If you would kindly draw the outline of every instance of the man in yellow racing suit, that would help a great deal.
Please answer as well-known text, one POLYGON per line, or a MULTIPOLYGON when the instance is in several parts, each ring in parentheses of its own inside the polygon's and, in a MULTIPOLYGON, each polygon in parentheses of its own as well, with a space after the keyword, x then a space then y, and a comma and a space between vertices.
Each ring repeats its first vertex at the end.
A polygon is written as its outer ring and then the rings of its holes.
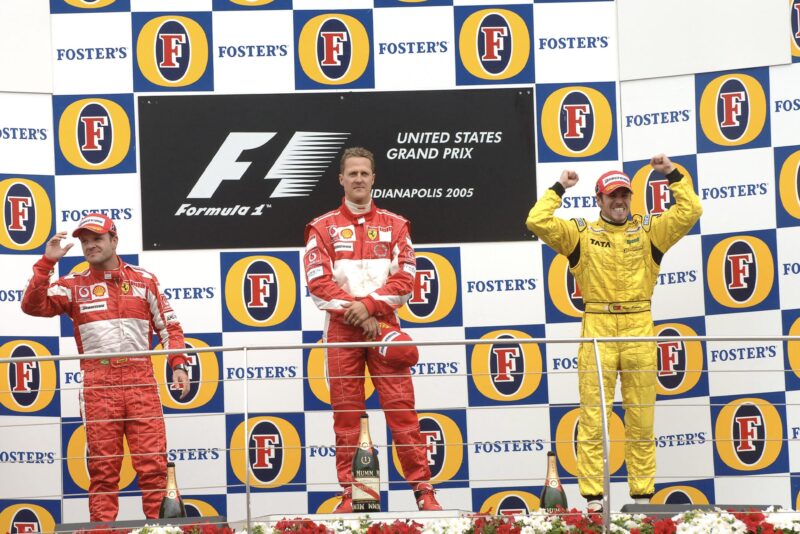
MULTIPOLYGON (((565 220, 554 216, 565 190, 579 182, 575 171, 564 171, 557 182, 539 199, 529 213, 526 224, 531 231, 554 250, 568 258, 570 269, 582 293, 585 306, 582 324, 582 337, 654 336, 650 304, 663 254, 691 229, 701 216, 702 208, 689 178, 685 178, 664 154, 651 158, 650 164, 654 170, 666 176, 676 203, 660 215, 630 216, 631 187, 629 178, 620 171, 607 172, 598 179, 595 190, 601 218, 591 224, 582 219, 565 220)), ((654 493, 655 445, 653 432, 657 361, 656 344, 652 342, 599 343, 605 394, 609 418, 618 374, 621 370, 622 399, 625 410, 625 456, 630 494, 638 504, 648 502, 654 493)), ((578 361, 581 410, 578 428, 577 462, 580 494, 587 499, 589 512, 602 512, 603 484, 602 420, 599 389, 593 345, 585 342, 579 349, 578 361)))

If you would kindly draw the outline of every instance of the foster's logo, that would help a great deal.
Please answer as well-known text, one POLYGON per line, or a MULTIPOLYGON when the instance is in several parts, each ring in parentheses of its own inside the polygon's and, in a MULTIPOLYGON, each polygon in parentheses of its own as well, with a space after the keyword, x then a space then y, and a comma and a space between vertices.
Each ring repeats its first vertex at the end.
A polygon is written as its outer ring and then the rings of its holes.
POLYGON ((451 250, 429 251, 420 251, 416 253, 416 267, 415 278, 411 296, 405 306, 399 310, 399 317, 405 321, 422 325, 436 323, 440 325, 460 322, 459 294, 458 289, 460 285, 454 264, 458 261, 457 251, 451 250))
MULTIPOLYGON (((655 215, 665 213, 675 202, 669 187, 669 182, 666 176, 653 170, 648 162, 636 170, 632 176, 631 184, 635 193, 631 200, 631 212, 639 214, 650 214, 655 215)), ((693 181, 692 172, 682 165, 675 162, 675 167, 684 175, 683 180, 693 181)))
POLYGON ((300 68, 311 83, 301 83, 298 78, 298 88, 313 88, 315 84, 327 86, 363 86, 372 84, 371 61, 371 45, 367 25, 371 25, 370 13, 358 11, 351 14, 339 13, 327 13, 314 16, 302 25, 297 44, 297 59, 300 68))
POLYGON ((699 125, 707 143, 700 143, 698 148, 712 149, 714 144, 718 147, 739 147, 751 143, 760 138, 767 122, 767 97, 765 89, 756 77, 742 73, 731 73, 708 79, 709 75, 698 75, 697 84, 702 90, 698 105, 699 113, 699 125))
MULTIPOLYGON (((64 173, 75 173, 75 169, 86 171, 104 171, 121 165, 125 167, 116 170, 132 170, 130 160, 132 129, 128 114, 121 103, 108 98, 84 98, 66 104, 58 123, 58 139, 61 159, 57 159, 57 170, 64 173)), ((65 103, 66 99, 62 97, 55 103, 65 103)))
MULTIPOLYGON (((294 480, 300 471, 303 457, 300 435, 295 425, 284 418, 269 416, 249 418, 247 429, 247 453, 242 449, 245 442, 245 425, 241 422, 234 430, 230 439, 230 464, 235 476, 241 484, 247 481, 246 469, 250 469, 250 483, 253 487, 266 489, 285 486, 294 480)), ((289 491, 300 491, 304 488, 300 485, 291 485, 282 489, 289 491)))
MULTIPOLYGON (((569 410, 565 410, 561 408, 556 408, 551 410, 551 420, 558 420, 555 432, 556 452, 558 461, 563 469, 572 476, 577 476, 577 455, 578 429, 580 409, 576 408, 569 410)), ((622 468, 624 461, 624 454, 625 432, 624 425, 618 413, 612 411, 609 423, 611 446, 611 457, 609 463, 609 468, 612 475, 622 468)))
POLYGON ((575 158, 590 159, 612 159, 616 157, 616 141, 612 140, 615 129, 613 84, 596 84, 592 86, 550 86, 543 84, 537 88, 537 104, 539 108, 539 132, 541 156, 546 161, 562 161, 575 158))
MULTIPOLYGON (((541 384, 543 360, 538 344, 530 343, 499 344, 474 344, 471 359, 471 376, 478 391, 485 397, 494 401, 505 402, 530 401, 530 397, 535 393, 541 384)), ((496 330, 484 334, 481 339, 496 339, 501 340, 518 339, 523 340, 532 338, 527 333, 517 330, 496 330)))
MULTIPOLYGON (((454 479, 464 465, 464 446, 465 440, 460 427, 452 418, 440 413, 419 413, 420 433, 424 443, 425 457, 431 473, 431 482, 435 484, 448 481, 454 479)), ((393 441, 392 448, 393 463, 399 474, 404 475, 397 453, 397 449, 393 441)))
POLYGON ((148 14, 134 14, 134 24, 140 26, 136 44, 136 58, 141 78, 137 77, 135 81, 136 90, 172 88, 210 89, 210 82, 204 83, 205 78, 210 78, 209 43, 206 31, 203 26, 210 27, 209 14, 197 13, 193 17, 173 15, 160 16, 147 20, 148 14))
MULTIPOLYGON (((189 410, 207 405, 214 397, 217 392, 220 378, 219 361, 216 353, 206 350, 210 346, 202 340, 186 336, 185 341, 187 364, 190 386, 189 394, 181 400, 182 391, 174 388, 173 383, 172 369, 168 366, 168 359, 166 355, 158 355, 153 357, 153 364, 158 374, 158 380, 161 400, 164 407, 179 410, 189 410)), ((159 343, 154 350, 164 350, 163 346, 159 343)))
POLYGON ((800 61, 800 0, 791 0, 791 48, 794 63, 800 61))
POLYGON ((716 453, 725 466, 735 471, 758 471, 766 469, 776 463, 783 450, 784 428, 782 418, 773 404, 763 398, 739 398, 728 403, 718 412, 714 427, 715 433, 714 440, 716 453))
POLYGON ((769 245, 757 237, 750 235, 735 235, 721 240, 713 248, 708 256, 706 278, 711 296, 718 304, 728 308, 740 309, 752 308, 764 302, 774 291, 775 262, 769 245))
MULTIPOLYGON (((464 71, 459 69, 457 80, 459 84, 472 84, 483 81, 513 80, 530 66, 530 14, 523 11, 517 12, 510 9, 482 9, 466 15, 461 26, 459 37, 459 55, 464 71)), ((457 9, 457 19, 468 13, 470 9, 457 9)), ((533 72, 529 69, 524 81, 532 81, 533 72)))
POLYGON ((512 490, 494 493, 483 502, 480 507, 479 513, 484 514, 511 515, 528 515, 529 513, 538 509, 540 505, 539 498, 529 492, 512 490))
POLYGON ((651 504, 709 504, 708 497, 699 489, 692 486, 680 485, 676 485, 663 488, 656 492, 651 499, 651 504))
POLYGON ((54 532, 56 523, 53 516, 50 511, 39 505, 31 503, 19 503, 7 507, 0 512, 0 531, 12 534, 23 533, 54 532))
MULTIPOLYGON (((704 368, 705 358, 701 341, 664 340, 657 342, 657 359, 658 363, 657 382, 657 391, 658 395, 672 396, 681 395, 693 389, 701 379, 704 368)), ((655 335, 659 337, 697 336, 696 332, 688 325, 676 323, 666 323, 655 326, 655 335)))
MULTIPOLYGON (((307 365, 308 387, 316 398, 330 408, 330 391, 326 361, 325 349, 321 348, 314 348, 310 350, 306 359, 307 365)), ((374 385, 369 375, 369 371, 365 366, 365 374, 366 378, 364 387, 365 391, 365 399, 369 399, 372 395, 375 389, 374 385)))
MULTIPOLYGON (((225 319, 230 318, 229 324, 233 329, 276 327, 280 329, 294 329, 297 316, 298 286, 295 274, 299 264, 296 253, 292 256, 283 255, 279 258, 277 254, 268 256, 262 255, 241 257, 230 266, 224 280, 225 302, 225 319), (293 267, 289 265, 287 261, 292 261, 293 267)), ((232 255, 223 255, 223 264, 232 255)))
MULTIPOLYGON (((53 206, 51 200, 51 196, 43 185, 33 179, 18 177, 0 177, 0 201, 2 205, 0 212, 0 248, 6 249, 10 252, 30 252, 43 246, 51 234, 53 219, 53 206)), ((51 191, 53 186, 48 186, 51 191)))
MULTIPOLYGON (((786 223, 791 224, 797 224, 800 219, 800 150, 794 150, 787 155, 780 166, 779 175, 779 190, 780 202, 782 207, 791 219, 786 223)), ((776 165, 780 164, 778 160, 781 153, 785 153, 786 149, 775 149, 776 165)))
POLYGON ((564 256, 557 254, 548 247, 544 247, 543 256, 552 258, 548 271, 548 290, 549 302, 555 310, 548 305, 548 321, 557 321, 559 316, 566 316, 566 318, 581 318, 584 308, 584 304, 580 287, 569 269, 568 259, 564 256))
MULTIPOLYGON (((66 451, 68 480, 65 473, 65 482, 64 493, 70 493, 79 491, 86 492, 89 488, 90 480, 86 458, 88 454, 85 425, 81 424, 64 424, 66 451)), ((120 472, 120 478, 118 486, 120 490, 129 489, 136 477, 136 473, 133 467, 127 437, 123 437, 123 456, 120 472)))
POLYGON ((0 363, 0 404, 12 413, 37 413, 41 415, 58 408, 51 405, 56 393, 56 370, 54 361, 27 361, 13 362, 17 358, 52 355, 49 349, 41 343, 33 340, 15 340, 6 341, 0 347, 0 358, 10 358, 12 363, 0 363))

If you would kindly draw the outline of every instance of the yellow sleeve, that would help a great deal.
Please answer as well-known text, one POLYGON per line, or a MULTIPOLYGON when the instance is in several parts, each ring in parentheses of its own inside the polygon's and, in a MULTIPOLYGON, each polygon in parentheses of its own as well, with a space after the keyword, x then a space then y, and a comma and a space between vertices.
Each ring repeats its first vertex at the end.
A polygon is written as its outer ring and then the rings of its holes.
POLYGON ((561 197, 552 189, 548 189, 532 208, 529 213, 526 222, 526 227, 545 243, 562 255, 569 256, 575 249, 579 240, 579 230, 577 224, 574 220, 566 220, 554 216, 554 212, 561 204, 561 197))
POLYGON ((699 219, 702 213, 702 208, 699 198, 694 191, 691 179, 685 176, 675 181, 671 181, 669 187, 676 201, 665 213, 645 220, 644 226, 647 229, 649 223, 650 240, 657 249, 663 253, 673 246, 680 239, 687 234, 699 219))

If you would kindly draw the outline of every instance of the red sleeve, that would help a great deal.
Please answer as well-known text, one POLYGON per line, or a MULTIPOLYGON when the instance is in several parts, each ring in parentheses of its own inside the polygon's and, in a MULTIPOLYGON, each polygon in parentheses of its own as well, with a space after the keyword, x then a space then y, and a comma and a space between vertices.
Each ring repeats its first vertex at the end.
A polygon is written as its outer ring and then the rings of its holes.
POLYGON ((23 312, 30 315, 42 317, 52 317, 64 313, 70 313, 72 295, 69 287, 60 279, 50 285, 49 280, 56 263, 43 256, 33 265, 33 275, 29 281, 22 299, 21 306, 23 312))
MULTIPOLYGON (((183 331, 178 319, 167 298, 161 291, 156 277, 151 273, 152 278, 147 297, 151 315, 151 321, 153 329, 159 337, 163 349, 185 349, 185 344, 183 331)), ((185 355, 177 353, 168 355, 168 361, 171 368, 180 364, 185 364, 187 360, 185 355)))
POLYGON ((361 300, 371 315, 388 315, 404 305, 410 297, 415 279, 416 263, 413 246, 408 228, 408 223, 404 221, 396 235, 392 251, 392 261, 389 276, 385 284, 361 300))
POLYGON ((308 287, 314 302, 319 309, 336 314, 342 314, 347 310, 341 306, 346 302, 352 302, 354 298, 338 286, 332 276, 333 261, 329 252, 329 243, 318 230, 309 224, 306 229, 306 247, 303 260, 306 279, 308 287))

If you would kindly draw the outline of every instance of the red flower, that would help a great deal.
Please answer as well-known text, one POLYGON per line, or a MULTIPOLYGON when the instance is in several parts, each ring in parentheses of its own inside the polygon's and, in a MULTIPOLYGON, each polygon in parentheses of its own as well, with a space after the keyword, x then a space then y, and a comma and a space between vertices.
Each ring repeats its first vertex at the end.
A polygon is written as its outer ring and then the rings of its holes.
POLYGON ((671 519, 667 518, 668 519, 656 520, 653 522, 654 534, 674 534, 677 529, 675 523, 671 519))

